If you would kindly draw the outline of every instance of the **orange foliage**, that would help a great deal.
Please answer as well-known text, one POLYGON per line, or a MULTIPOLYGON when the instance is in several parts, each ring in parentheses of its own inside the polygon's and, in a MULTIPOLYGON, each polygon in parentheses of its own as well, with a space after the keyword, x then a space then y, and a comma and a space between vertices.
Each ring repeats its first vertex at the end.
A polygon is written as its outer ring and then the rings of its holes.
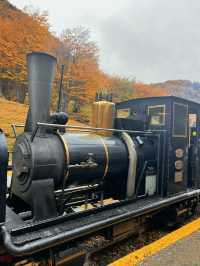
POLYGON ((135 82, 134 81, 133 86, 135 90, 135 97, 139 98, 142 97, 146 97, 159 96, 163 96, 168 95, 168 94, 167 90, 161 87, 157 86, 150 85, 139 82, 135 82))
MULTIPOLYGON (((17 82, 17 84, 26 83, 26 54, 32 51, 43 51, 53 53, 58 59, 58 65, 65 64, 64 89, 67 92, 68 100, 73 99, 77 100, 79 103, 92 101, 97 91, 103 89, 113 93, 115 101, 126 100, 135 97, 143 97, 160 95, 164 95, 167 93, 159 87, 155 87, 151 85, 147 85, 130 80, 122 77, 110 76, 102 72, 99 67, 98 58, 99 53, 97 45, 90 40, 90 33, 87 29, 80 27, 64 30, 60 37, 56 37, 51 33, 48 21, 48 15, 44 12, 27 9, 23 12, 14 7, 6 0, 0 0, 0 80, 17 82)), ((57 72, 57 85, 59 77, 57 72)), ((54 102, 56 101, 56 97, 54 97, 54 102)), ((55 95, 58 93, 54 90, 55 95)))
POLYGON ((35 16, 37 15, 30 16, 10 6, 7 1, 0 1, 0 29, 1 27, 0 36, 0 79, 13 79, 19 81, 24 81, 26 77, 26 54, 32 51, 52 51, 52 47, 55 41, 56 41, 49 31, 48 25, 44 23, 45 17, 39 16, 41 17, 35 16))
POLYGON ((96 91, 102 87, 106 86, 105 81, 105 74, 99 69, 98 60, 98 49, 95 43, 90 40, 90 32, 86 29, 82 27, 78 27, 73 29, 68 29, 63 32, 60 39, 62 45, 59 52, 63 55, 61 61, 66 64, 67 68, 65 80, 71 80, 79 84, 66 87, 71 98, 78 97, 79 101, 87 101, 93 100, 95 95, 96 91))

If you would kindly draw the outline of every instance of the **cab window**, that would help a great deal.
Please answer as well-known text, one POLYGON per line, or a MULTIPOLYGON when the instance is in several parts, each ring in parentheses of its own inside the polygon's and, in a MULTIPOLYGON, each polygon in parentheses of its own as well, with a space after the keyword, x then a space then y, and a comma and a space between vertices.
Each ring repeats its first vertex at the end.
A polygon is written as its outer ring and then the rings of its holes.
POLYGON ((154 106, 148 106, 149 123, 150 125, 155 126, 161 126, 165 125, 165 105, 158 105, 154 106))
POLYGON ((188 106, 184 104, 180 103, 174 102, 173 109, 173 137, 187 137, 187 133, 188 119, 188 106))
POLYGON ((125 108, 127 109, 118 109, 117 112, 117 118, 128 118, 130 115, 130 108, 125 108))

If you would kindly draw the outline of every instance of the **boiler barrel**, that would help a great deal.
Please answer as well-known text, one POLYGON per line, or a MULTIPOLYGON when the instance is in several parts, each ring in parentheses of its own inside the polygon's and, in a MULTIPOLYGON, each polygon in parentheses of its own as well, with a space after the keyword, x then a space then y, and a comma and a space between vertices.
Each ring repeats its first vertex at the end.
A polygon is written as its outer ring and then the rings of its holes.
POLYGON ((14 176, 12 185, 13 193, 19 195, 28 191, 31 185, 33 180, 46 180, 53 179, 54 189, 76 185, 99 183, 102 181, 108 181, 112 184, 122 184, 123 180, 127 180, 128 159, 128 155, 125 143, 119 138, 114 136, 110 137, 106 137, 87 133, 71 133, 56 133, 36 136, 31 143, 31 134, 23 134, 19 136, 14 147, 13 158, 13 176, 14 176), (90 163, 92 160, 92 168, 90 163))
POLYGON ((128 156, 126 147, 122 140, 116 137, 105 137, 97 135, 85 133, 67 133, 58 136, 62 143, 65 154, 66 162, 65 161, 66 167, 72 165, 79 165, 86 162, 90 157, 96 165, 95 167, 78 168, 73 168, 68 170, 65 185, 89 184, 109 179, 114 177, 117 178, 126 178, 127 174, 128 156))

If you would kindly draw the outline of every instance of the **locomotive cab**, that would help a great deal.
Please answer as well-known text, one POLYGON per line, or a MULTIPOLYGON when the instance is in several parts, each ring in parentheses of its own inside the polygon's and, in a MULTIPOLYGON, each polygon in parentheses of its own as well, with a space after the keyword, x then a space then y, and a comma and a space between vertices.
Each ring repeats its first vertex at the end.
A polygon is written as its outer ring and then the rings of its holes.
POLYGON ((199 118, 199 104, 194 102, 173 96, 164 96, 162 97, 155 97, 139 99, 135 99, 124 102, 118 103, 116 107, 117 109, 116 128, 124 129, 141 130, 150 131, 161 136, 162 140, 160 149, 162 155, 159 162, 160 168, 158 179, 158 183, 160 187, 159 191, 162 196, 171 195, 185 191, 189 188, 199 188, 199 182, 200 178, 199 173, 199 167, 200 163, 199 158, 199 133, 200 129, 199 118))

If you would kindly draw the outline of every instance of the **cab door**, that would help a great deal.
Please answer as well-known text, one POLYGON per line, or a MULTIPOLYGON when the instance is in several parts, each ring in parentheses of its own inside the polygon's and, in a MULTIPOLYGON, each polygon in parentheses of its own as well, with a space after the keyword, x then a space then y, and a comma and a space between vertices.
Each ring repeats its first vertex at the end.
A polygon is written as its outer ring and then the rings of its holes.
POLYGON ((186 190, 188 186, 188 106, 187 102, 173 101, 172 106, 173 119, 172 120, 172 133, 170 158, 169 171, 170 174, 169 179, 169 193, 172 194, 181 192, 186 190))

